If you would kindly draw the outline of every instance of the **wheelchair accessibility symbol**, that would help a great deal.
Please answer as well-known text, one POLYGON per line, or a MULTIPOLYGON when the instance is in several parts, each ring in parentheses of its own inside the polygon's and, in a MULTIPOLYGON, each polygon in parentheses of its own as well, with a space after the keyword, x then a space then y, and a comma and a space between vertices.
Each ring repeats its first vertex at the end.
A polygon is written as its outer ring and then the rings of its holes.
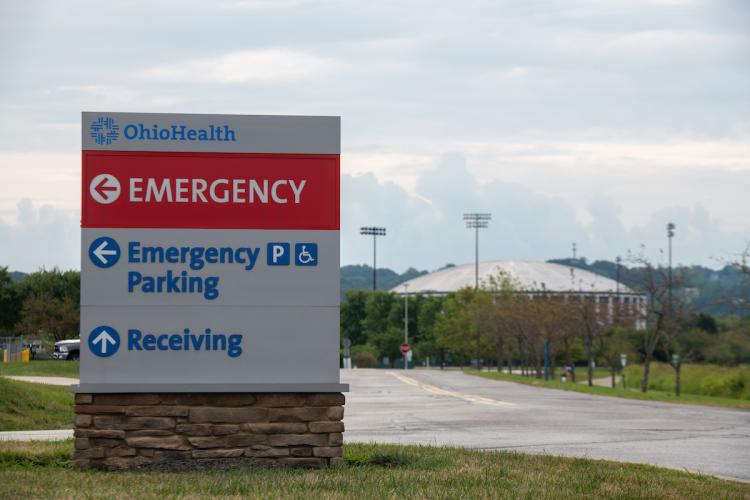
POLYGON ((318 254, 318 248, 316 243, 297 243, 295 246, 295 265, 300 266, 317 266, 318 254))

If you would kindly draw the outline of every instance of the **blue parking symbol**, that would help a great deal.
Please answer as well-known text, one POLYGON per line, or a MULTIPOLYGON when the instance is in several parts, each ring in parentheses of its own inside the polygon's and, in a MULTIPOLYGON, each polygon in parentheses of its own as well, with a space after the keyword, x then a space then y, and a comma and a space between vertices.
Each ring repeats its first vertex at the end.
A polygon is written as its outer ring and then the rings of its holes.
POLYGON ((267 265, 272 266, 286 266, 290 265, 290 243, 267 243, 267 265))
POLYGON ((300 266, 317 266, 318 260, 318 247, 316 243, 297 243, 295 246, 295 265, 300 266))

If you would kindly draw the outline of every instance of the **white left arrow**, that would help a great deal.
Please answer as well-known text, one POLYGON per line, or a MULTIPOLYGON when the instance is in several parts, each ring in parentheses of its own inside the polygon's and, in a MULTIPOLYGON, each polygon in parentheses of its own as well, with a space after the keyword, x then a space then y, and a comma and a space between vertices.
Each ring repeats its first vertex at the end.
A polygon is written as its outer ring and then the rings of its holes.
POLYGON ((116 255, 118 251, 112 250, 108 250, 106 249, 108 242, 104 240, 93 252, 96 257, 104 264, 107 264, 108 262, 106 255, 116 255))
POLYGON ((108 342, 114 345, 116 342, 114 338, 104 329, 93 341, 94 344, 101 343, 101 348, 102 354, 106 354, 107 350, 107 344, 108 342))

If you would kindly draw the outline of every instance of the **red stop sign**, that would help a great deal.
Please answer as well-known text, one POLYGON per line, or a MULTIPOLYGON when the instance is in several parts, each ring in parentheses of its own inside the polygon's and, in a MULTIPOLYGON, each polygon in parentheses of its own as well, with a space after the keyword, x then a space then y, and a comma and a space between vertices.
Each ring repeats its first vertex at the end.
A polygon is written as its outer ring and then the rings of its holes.
POLYGON ((402 354, 405 354, 409 352, 410 350, 410 345, 407 343, 402 343, 400 346, 400 350, 402 354))

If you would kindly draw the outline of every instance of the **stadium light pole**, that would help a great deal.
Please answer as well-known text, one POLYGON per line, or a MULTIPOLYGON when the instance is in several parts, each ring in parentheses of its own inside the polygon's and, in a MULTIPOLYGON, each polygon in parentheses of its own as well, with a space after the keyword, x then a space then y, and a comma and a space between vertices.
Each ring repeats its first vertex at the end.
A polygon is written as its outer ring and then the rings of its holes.
POLYGON ((386 228, 380 227, 369 226, 367 227, 360 227, 360 235, 373 236, 373 291, 375 291, 377 287, 376 280, 376 244, 377 236, 386 236, 386 228))
POLYGON ((478 289, 478 263, 479 259, 478 242, 479 228, 487 228, 488 224, 491 219, 491 213, 464 213, 463 219, 467 228, 475 230, 475 289, 478 289))
POLYGON ((673 305, 672 296, 672 285, 673 281, 672 274, 672 239, 675 233, 674 232, 676 228, 675 224, 671 222, 667 224, 668 250, 668 300, 669 316, 671 321, 672 309, 673 305))

